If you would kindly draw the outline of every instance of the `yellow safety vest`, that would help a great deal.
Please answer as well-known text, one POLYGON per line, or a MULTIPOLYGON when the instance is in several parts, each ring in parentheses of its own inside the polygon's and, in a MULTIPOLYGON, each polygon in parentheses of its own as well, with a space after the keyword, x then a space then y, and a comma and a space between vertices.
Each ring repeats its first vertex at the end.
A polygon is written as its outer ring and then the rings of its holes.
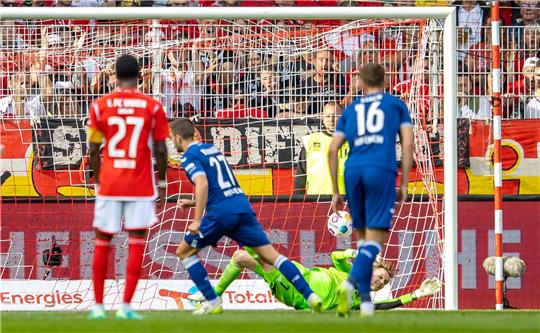
MULTIPOLYGON (((311 195, 318 195, 333 194, 332 181, 328 164, 328 160, 327 156, 330 145, 332 141, 332 136, 322 132, 317 132, 303 137, 303 141, 306 152, 306 194, 311 195)), ((345 194, 344 177, 344 172, 345 164, 349 151, 349 146, 346 141, 338 153, 338 184, 340 193, 345 194)))

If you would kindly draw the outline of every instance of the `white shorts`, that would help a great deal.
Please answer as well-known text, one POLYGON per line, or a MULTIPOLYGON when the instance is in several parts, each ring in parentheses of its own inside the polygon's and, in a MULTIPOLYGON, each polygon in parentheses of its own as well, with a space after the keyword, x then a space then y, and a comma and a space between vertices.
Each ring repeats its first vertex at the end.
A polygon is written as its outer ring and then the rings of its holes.
POLYGON ((122 229, 122 217, 124 217, 124 230, 130 230, 145 229, 154 225, 157 221, 155 205, 154 201, 147 200, 129 201, 105 200, 96 197, 95 204, 95 211, 93 223, 93 227, 98 229, 103 232, 113 234, 120 232, 122 229))

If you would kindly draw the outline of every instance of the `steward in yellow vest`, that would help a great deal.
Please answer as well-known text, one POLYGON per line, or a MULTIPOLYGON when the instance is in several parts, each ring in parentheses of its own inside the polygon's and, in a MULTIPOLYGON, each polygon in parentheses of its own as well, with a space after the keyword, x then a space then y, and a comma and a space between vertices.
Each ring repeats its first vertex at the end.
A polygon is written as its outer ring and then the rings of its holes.
MULTIPOLYGON (((335 128, 336 120, 341 114, 342 108, 338 103, 330 102, 323 107, 322 119, 326 130, 310 134, 303 137, 303 146, 298 160, 297 173, 295 179, 294 194, 319 195, 329 195, 333 193, 332 188, 332 182, 328 165, 327 155, 335 128)), ((349 151, 349 147, 346 143, 339 151, 339 170, 338 172, 340 193, 345 194, 344 177, 344 172, 345 164, 349 151)))

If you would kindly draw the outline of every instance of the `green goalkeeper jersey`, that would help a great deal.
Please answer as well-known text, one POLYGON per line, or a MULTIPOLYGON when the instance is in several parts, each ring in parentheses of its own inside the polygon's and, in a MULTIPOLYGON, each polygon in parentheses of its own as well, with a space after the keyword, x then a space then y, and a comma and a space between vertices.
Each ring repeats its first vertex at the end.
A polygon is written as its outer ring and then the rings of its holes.
MULTIPOLYGON (((311 270, 296 262, 293 262, 298 268, 305 279, 315 293, 321 296, 323 303, 323 309, 331 309, 337 305, 335 289, 347 278, 347 274, 339 271, 334 268, 320 268, 316 267, 311 270)), ((269 272, 264 272, 261 266, 258 264, 256 271, 268 284, 269 288, 274 296, 283 303, 296 309, 309 309, 309 305, 301 293, 299 293, 289 281, 276 269, 269 272)))
MULTIPOLYGON (((322 298, 323 304, 323 310, 334 309, 337 305, 337 289, 347 278, 352 266, 344 255, 344 251, 336 251, 332 253, 333 267, 327 268, 316 267, 309 269, 297 262, 292 261, 301 273, 314 292, 322 298)), ((262 266, 258 264, 254 271, 266 281, 272 293, 278 300, 287 305, 299 310, 309 309, 310 307, 305 299, 283 275, 276 269, 267 272, 263 270, 262 266)), ((412 294, 407 294, 397 298, 373 303, 376 309, 391 309, 414 301, 412 294)), ((352 309, 359 308, 360 300, 356 294, 353 297, 352 309)))
MULTIPOLYGON (((314 292, 322 298, 324 310, 333 308, 337 305, 336 294, 337 287, 347 278, 350 270, 350 265, 344 258, 332 255, 334 267, 326 268, 314 267, 313 269, 309 269, 294 261, 293 262, 301 273, 314 292), (348 269, 349 270, 341 270, 339 269, 348 269)), ((274 296, 283 303, 296 309, 309 309, 309 305, 305 299, 283 275, 282 276, 276 268, 266 273, 261 266, 257 264, 256 273, 264 279, 267 283, 274 296)), ((358 297, 354 298, 353 306, 359 304, 358 297)))

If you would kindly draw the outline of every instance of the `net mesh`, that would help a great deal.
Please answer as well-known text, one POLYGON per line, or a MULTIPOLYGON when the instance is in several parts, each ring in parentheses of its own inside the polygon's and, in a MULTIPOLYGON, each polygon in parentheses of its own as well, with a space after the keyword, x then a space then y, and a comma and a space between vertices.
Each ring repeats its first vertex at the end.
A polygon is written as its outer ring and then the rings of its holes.
MULTIPOLYGON (((443 211, 442 206, 442 26, 435 20, 279 21, 219 20, 187 21, 65 21, 3 22, 3 43, 1 65, 6 77, 0 102, 4 156, 2 160, 2 181, 3 213, 10 217, 1 233, 1 278, 63 280, 91 279, 93 185, 86 155, 85 122, 88 108, 94 99, 115 88, 114 63, 116 57, 126 53, 136 55, 142 67, 141 90, 161 100, 169 118, 190 116, 195 122, 199 137, 223 150, 270 239, 284 255, 309 267, 331 265, 329 252, 353 246, 350 239, 336 239, 326 231, 330 192, 322 190, 314 194, 299 167, 306 164, 304 137, 311 133, 331 131, 337 118, 323 110, 330 101, 345 104, 361 93, 357 71, 364 63, 381 62, 388 72, 387 89, 408 102, 416 136, 415 166, 410 176, 409 191, 413 199, 398 210, 383 257, 397 265, 398 273, 384 293, 396 296, 416 289, 425 278, 436 277, 442 280, 443 211), (63 250, 63 261, 57 266, 44 264, 43 251, 53 248, 54 242, 63 250)), ((174 253, 175 246, 181 241, 192 212, 180 210, 175 203, 177 196, 190 196, 193 188, 179 166, 179 156, 169 142, 168 196, 170 201, 159 214, 159 221, 150 231, 145 252, 144 273, 149 280, 141 288, 145 299, 152 299, 154 279, 188 279, 187 273, 174 253)), ((218 278, 237 246, 224 238, 216 247, 204 250, 200 255, 212 278, 218 278)), ((115 252, 108 278, 124 278, 127 253, 126 235, 122 233, 115 241, 115 252)), ((442 292, 425 301, 414 302, 413 307, 441 308, 445 304, 442 292)), ((256 278, 246 271, 241 278, 256 278)))

